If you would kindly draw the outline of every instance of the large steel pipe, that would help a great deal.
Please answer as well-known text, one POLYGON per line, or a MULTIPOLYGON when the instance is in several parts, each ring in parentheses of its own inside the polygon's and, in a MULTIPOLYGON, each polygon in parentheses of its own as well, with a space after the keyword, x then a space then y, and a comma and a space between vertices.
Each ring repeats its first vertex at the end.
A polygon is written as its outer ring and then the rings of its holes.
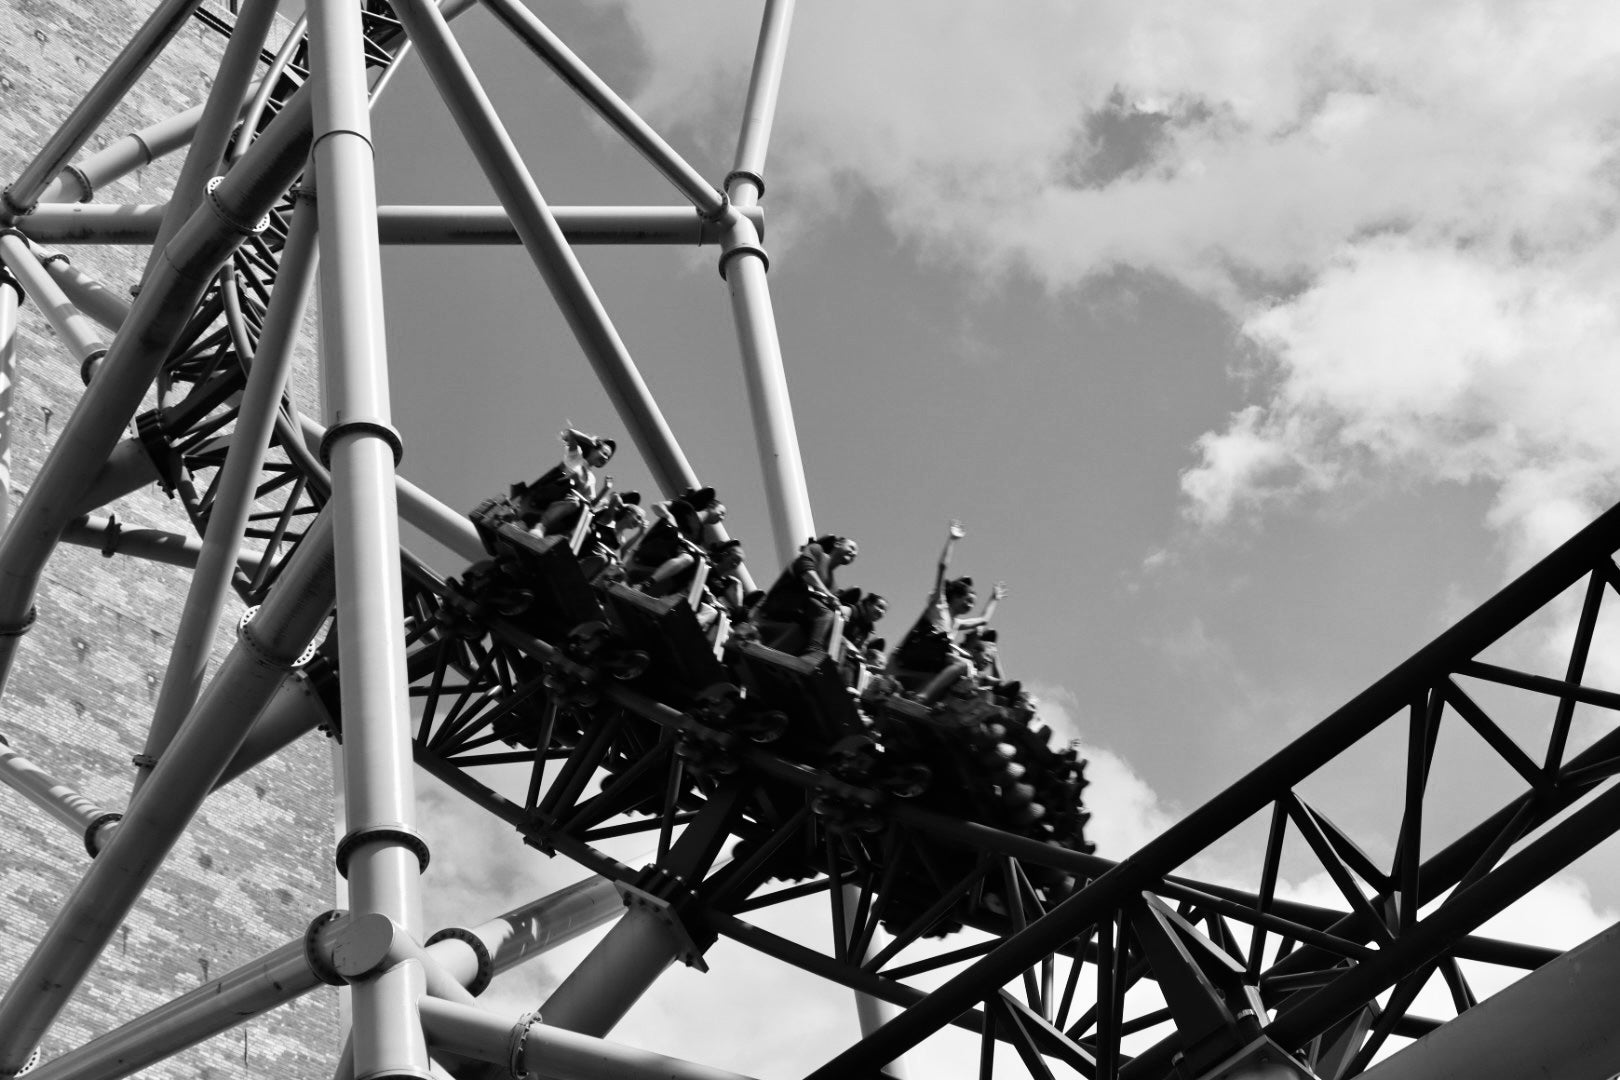
POLYGON ((133 306, 124 328, 115 338, 98 375, 79 402, 0 542, 0 689, 9 673, 19 635, 29 629, 40 570, 66 523, 83 512, 78 500, 113 450, 222 261, 257 224, 302 168, 307 156, 309 112, 296 95, 276 121, 172 241, 133 306))
POLYGON ((422 1018, 436 1049, 504 1067, 514 1075, 526 1075, 557 1080, 750 1080, 743 1074, 616 1044, 525 1019, 516 1023, 464 1005, 429 999, 422 1002, 422 1018))
MULTIPOLYGON (((559 206, 551 208, 566 241, 574 245, 718 245, 723 240, 723 224, 703 218, 695 208, 678 206, 559 206)), ((506 211, 499 206, 463 205, 385 205, 378 208, 379 240, 384 245, 428 246, 451 245, 515 245, 523 242, 506 211)), ((91 205, 42 206, 26 219, 27 236, 35 242, 89 245, 139 245, 153 242, 166 211, 163 204, 91 205)), ((742 211, 762 233, 764 227, 762 211, 756 206, 742 211)))
POLYGON ((442 16, 428 0, 406 0, 395 9, 482 170, 511 219, 526 248, 660 488, 668 496, 698 485, 697 478, 550 210, 442 16))
MULTIPOLYGON (((195 573, 192 577, 145 743, 142 762, 159 759, 195 701, 205 679, 212 644, 229 595, 284 388, 291 371, 315 266, 315 215, 306 213, 291 225, 255 355, 238 408, 233 435, 220 475, 195 573)), ((148 764, 136 774, 135 787, 137 794, 147 775, 148 764)), ((300 199, 312 198, 312 185, 307 185, 300 199)), ((258 0, 259 9, 269 6, 267 0, 258 0)))
MULTIPOLYGON (((321 264, 322 355, 329 429, 322 448, 330 463, 338 601, 339 667, 344 735, 343 768, 348 832, 339 844, 338 857, 356 914, 385 916, 414 937, 422 933, 418 878, 425 861, 425 846, 416 833, 407 668, 399 620, 403 609, 395 470, 401 446, 391 424, 376 212, 374 164, 360 7, 340 0, 316 0, 308 9, 315 134, 312 156, 321 194, 317 203, 321 264)), ((425 975, 419 964, 405 961, 352 987, 354 1072, 357 1077, 430 1077, 430 1063, 416 1010, 425 975)))
POLYGON ((706 180, 549 29, 531 11, 516 0, 485 0, 485 6, 628 142, 708 219, 716 220, 726 207, 727 197, 706 180))
POLYGON ((323 513, 311 527, 310 538, 289 562, 280 582, 252 621, 242 624, 239 640, 111 840, 72 893, 0 1003, 0 1076, 15 1076, 93 964, 239 748, 252 721, 291 669, 330 611, 330 517, 323 513))
POLYGON ((27 213, 39 199, 40 195, 130 89, 163 48, 188 20, 201 0, 164 0, 154 10, 140 29, 14 183, 0 193, 0 219, 27 213))

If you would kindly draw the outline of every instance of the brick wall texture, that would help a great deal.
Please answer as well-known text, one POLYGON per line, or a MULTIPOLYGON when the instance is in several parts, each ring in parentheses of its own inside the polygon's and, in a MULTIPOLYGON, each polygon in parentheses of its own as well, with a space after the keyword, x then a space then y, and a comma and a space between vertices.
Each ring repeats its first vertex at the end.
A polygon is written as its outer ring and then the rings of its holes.
MULTIPOLYGON (((330 757, 326 740, 315 734, 212 797, 44 1042, 48 1060, 300 935, 312 917, 332 906, 330 757)), ((183 571, 63 545, 51 560, 37 598, 37 627, 24 638, 0 710, 0 730, 21 754, 107 809, 122 809, 190 580, 183 571)), ((150 0, 0 0, 0 184, 11 182, 128 40, 151 8, 150 0)), ((88 864, 82 840, 0 785, 0 987, 12 980, 88 864)), ((330 1077, 338 1035, 335 994, 325 988, 143 1072, 150 1077, 272 1076, 292 1079, 330 1077)), ((12 416, 14 500, 27 488, 82 391, 75 364, 31 305, 24 307, 17 345, 18 371, 12 416)), ((195 20, 186 27, 82 153, 197 103, 211 82, 224 39, 195 20)), ((121 294, 135 282, 146 257, 145 248, 65 248, 73 263, 121 294)), ((153 487, 109 507, 126 526, 190 531, 179 505, 153 487)), ((97 194, 98 203, 164 202, 179 166, 178 153, 97 194)), ((295 393, 308 409, 317 403, 307 359, 295 393)), ((216 640, 216 662, 233 638, 227 631, 216 640)))

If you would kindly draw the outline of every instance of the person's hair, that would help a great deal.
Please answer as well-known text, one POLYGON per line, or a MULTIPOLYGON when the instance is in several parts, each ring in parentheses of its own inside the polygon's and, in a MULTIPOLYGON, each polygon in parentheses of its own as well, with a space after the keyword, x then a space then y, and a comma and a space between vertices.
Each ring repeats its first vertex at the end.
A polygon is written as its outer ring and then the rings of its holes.
POLYGON ((862 599, 862 590, 858 587, 849 587, 837 591, 836 595, 840 603, 851 605, 860 603, 862 599))
POLYGON ((869 592, 862 598, 862 603, 867 603, 880 602, 887 603, 886 598, 877 593, 869 592))
POLYGON ((966 576, 946 581, 944 593, 947 600, 954 600, 967 595, 973 591, 973 578, 966 576))
POLYGON ((839 542, 848 539, 845 537, 832 534, 827 534, 814 538, 812 542, 826 552, 830 552, 835 545, 839 542))
POLYGON ((723 541, 718 541, 710 545, 707 550, 710 557, 717 560, 735 548, 740 556, 742 552, 742 542, 735 538, 730 538, 723 541))

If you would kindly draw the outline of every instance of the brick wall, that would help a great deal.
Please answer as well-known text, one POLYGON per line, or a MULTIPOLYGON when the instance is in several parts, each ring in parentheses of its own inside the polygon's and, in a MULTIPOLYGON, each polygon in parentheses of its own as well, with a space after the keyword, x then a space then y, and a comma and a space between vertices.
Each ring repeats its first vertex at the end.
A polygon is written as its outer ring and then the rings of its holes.
MULTIPOLYGON (((314 735, 212 798, 100 961, 76 1000, 46 1039, 45 1055, 54 1056, 301 934, 310 918, 331 905, 330 770, 326 740, 314 735)), ((108 809, 121 810, 173 639, 189 578, 181 571, 64 546, 52 559, 38 596, 38 625, 24 640, 0 710, 0 729, 22 754, 108 809)), ((12 181, 144 19, 150 2, 0 0, 0 185, 12 181)), ((8 985, 88 863, 80 840, 0 786, 0 985, 8 985)), ((294 1078, 331 1076, 337 1028, 334 994, 323 990, 145 1072, 154 1077, 272 1076, 294 1078)), ((18 381, 13 412, 13 488, 25 491, 81 391, 76 363, 59 347, 48 324, 25 306, 18 342, 18 381)), ((195 103, 206 93, 223 42, 220 36, 195 22, 188 26, 86 148, 86 152, 195 103)), ((73 263, 121 293, 133 283, 145 261, 144 248, 67 248, 73 263)), ((127 526, 188 530, 179 506, 154 489, 123 499, 111 508, 127 526)), ((163 202, 180 163, 178 154, 97 195, 104 202, 163 202)), ((312 409, 317 399, 306 362, 296 393, 312 409)), ((216 661, 229 647, 229 633, 216 642, 216 661)))

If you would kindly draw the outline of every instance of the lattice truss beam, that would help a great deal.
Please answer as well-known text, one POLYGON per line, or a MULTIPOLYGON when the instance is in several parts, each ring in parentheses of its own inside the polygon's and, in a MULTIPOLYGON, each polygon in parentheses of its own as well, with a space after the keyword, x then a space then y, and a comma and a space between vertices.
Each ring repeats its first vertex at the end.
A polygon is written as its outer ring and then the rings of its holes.
POLYGON ((19 1073, 208 794, 318 726, 342 737, 349 829, 336 854, 352 887, 352 910, 318 915, 301 938, 37 1069, 39 1077, 122 1077, 326 983, 351 989, 354 1027, 338 1075, 427 1077, 434 1061, 462 1076, 730 1076, 719 1069, 628 1051, 604 1037, 660 973, 726 937, 898 1010, 812 1077, 869 1076, 945 1028, 975 1033, 980 1077, 1355 1076, 1381 1052, 1475 1006, 1469 964, 1538 969, 1556 952, 1477 936, 1480 924, 1608 836, 1616 816, 1620 696, 1583 681, 1603 606, 1619 586, 1620 512, 1611 511, 1396 670, 1121 864, 1094 856, 1080 838, 1080 764, 1046 751, 1047 731, 1012 737, 966 715, 929 716, 871 703, 886 749, 826 736, 829 719, 856 715, 841 687, 754 653, 724 666, 683 609, 613 589, 602 599, 517 539, 487 536, 393 474, 398 451, 384 385, 377 243, 520 242, 531 257, 666 495, 699 483, 570 249, 580 243, 715 243, 719 248, 755 412, 779 557, 813 531, 771 315, 758 200, 791 3, 767 2, 735 169, 720 187, 692 169, 517 0, 484 0, 489 11, 640 151, 690 205, 650 208, 548 207, 447 26, 465 3, 321 1, 271 50, 273 5, 250 1, 226 11, 167 0, 4 195, 0 346, 9 363, 19 301, 36 304, 85 375, 85 394, 0 541, 0 680, 25 642, 41 568, 60 540, 191 567, 195 573, 129 805, 121 816, 88 803, 13 749, 0 748, 2 777, 83 836, 93 860, 0 1005, 0 1077, 19 1073), (545 852, 577 860, 599 877, 468 930, 422 927, 416 877, 426 854, 413 822, 410 758, 545 852), (367 110, 408 48, 424 63, 501 203, 484 209, 376 206, 367 110), (80 159, 79 150, 166 42, 193 16, 221 30, 224 50, 206 103, 80 159), (475 1000, 491 977, 623 912, 612 930, 534 1016, 498 1016, 475 1000), (1396 815, 1392 835, 1356 835, 1308 797, 1317 778, 1371 746, 1396 815), (1442 733, 1466 733, 1502 766, 1494 808, 1437 839, 1434 778, 1455 746, 1442 733), (503 592, 440 576, 399 550, 396 511, 466 558, 530 565, 534 587, 503 592), (299 414, 283 391, 319 252, 328 426, 299 414), (1486 658, 1519 628, 1571 606, 1578 609, 1560 677, 1531 674, 1486 658), (154 254, 132 305, 52 251, 52 244, 149 244, 154 254), (128 528, 95 511, 154 479, 178 495, 203 540, 128 528), (167 204, 125 207, 92 201, 107 184, 156 155, 186 151, 167 204), (824 903, 832 932, 813 944, 764 929, 751 914, 810 898, 824 903), (205 680, 205 661, 228 591, 256 606, 225 664, 205 680), (1020 760, 1057 761, 1037 795, 1056 811, 1037 829, 1016 793, 1020 760), (1339 902, 1317 907, 1278 895, 1283 876, 1326 875, 1339 902), (955 741, 959 773, 931 779, 899 752, 955 741), (638 834, 653 854, 634 867, 608 854, 603 843, 638 834), (1503 710, 1530 717, 1544 744, 1535 754, 1510 735, 1503 710), (1236 842, 1253 856, 1212 876, 1212 852, 1236 842), (1428 986, 1445 989, 1434 1016, 1416 1009, 1428 986), (134 417, 154 386, 158 408, 134 417))

